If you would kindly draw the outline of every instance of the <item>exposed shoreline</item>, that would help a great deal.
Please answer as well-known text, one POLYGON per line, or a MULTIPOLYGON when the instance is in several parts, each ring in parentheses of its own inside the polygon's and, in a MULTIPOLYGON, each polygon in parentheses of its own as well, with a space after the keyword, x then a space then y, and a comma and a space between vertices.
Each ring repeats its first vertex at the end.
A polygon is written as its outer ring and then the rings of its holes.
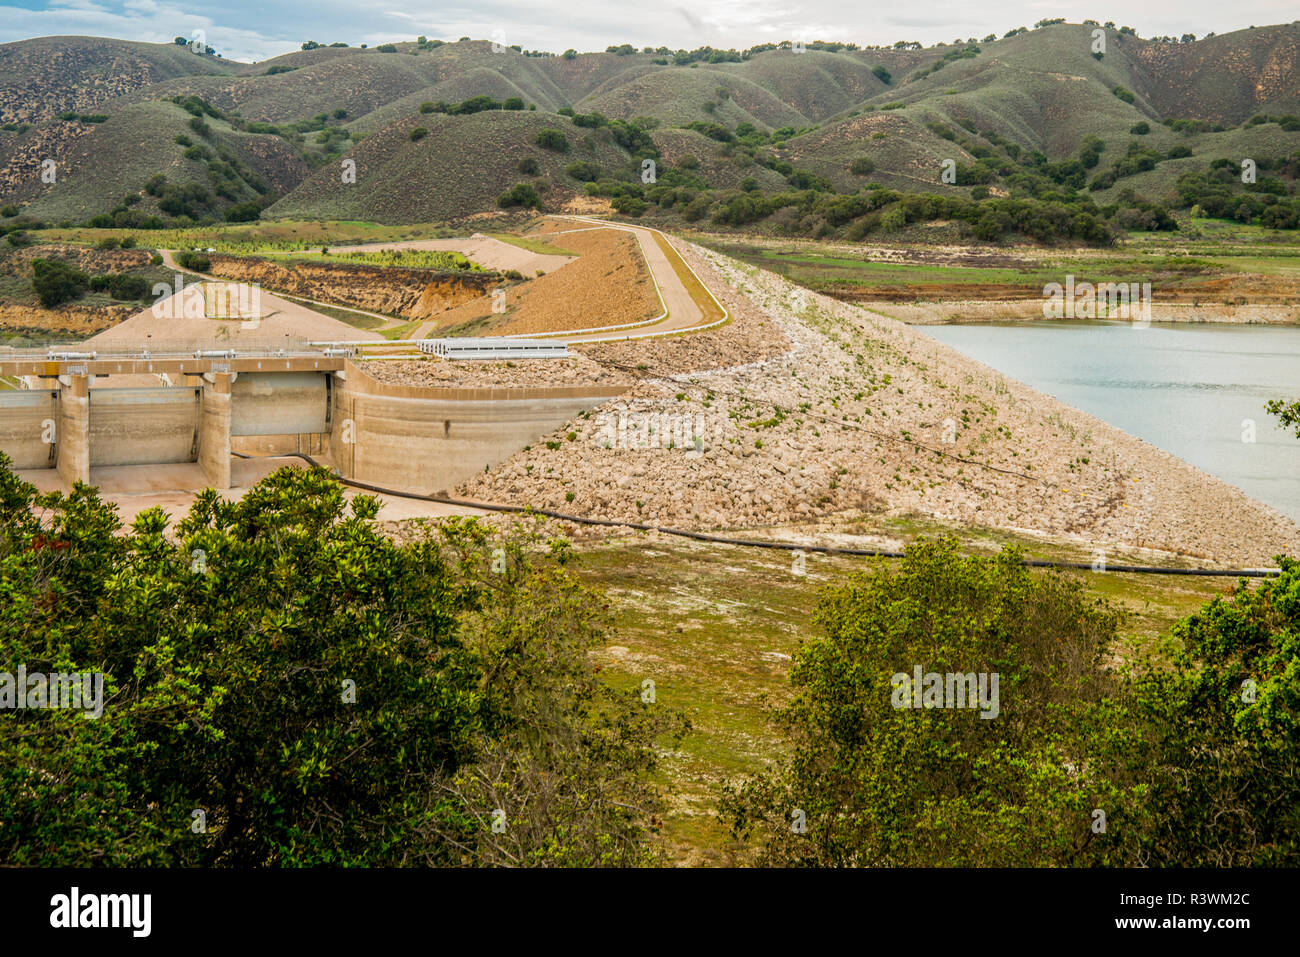
MULTIPOLYGON (((910 303, 868 302, 856 303, 861 307, 915 326, 932 325, 1048 321, 1070 322, 1127 321, 1092 318, 1058 319, 1043 315, 1041 299, 994 301, 954 301, 910 303)), ((1163 304, 1156 303, 1151 306, 1150 323, 1157 324, 1288 325, 1300 326, 1300 306, 1290 305, 1163 304)))

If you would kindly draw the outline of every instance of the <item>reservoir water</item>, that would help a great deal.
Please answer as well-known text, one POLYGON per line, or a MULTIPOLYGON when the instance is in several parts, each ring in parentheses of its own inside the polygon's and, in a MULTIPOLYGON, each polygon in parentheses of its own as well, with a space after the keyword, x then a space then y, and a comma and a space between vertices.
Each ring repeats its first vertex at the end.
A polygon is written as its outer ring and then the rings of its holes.
POLYGON ((1152 324, 1146 328, 1125 322, 1071 320, 926 326, 919 329, 970 357, 1172 453, 1195 466, 1240 488, 1300 522, 1300 438, 1278 426, 1277 419, 1264 410, 1269 399, 1300 400, 1300 327, 1221 324, 1152 324))

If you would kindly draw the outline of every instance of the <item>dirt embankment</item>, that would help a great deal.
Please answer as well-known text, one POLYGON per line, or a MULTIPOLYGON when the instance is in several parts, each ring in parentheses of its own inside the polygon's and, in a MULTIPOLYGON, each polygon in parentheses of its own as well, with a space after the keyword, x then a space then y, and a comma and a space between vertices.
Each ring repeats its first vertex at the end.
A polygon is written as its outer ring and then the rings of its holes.
POLYGON ((487 272, 433 273, 427 270, 372 266, 356 264, 304 262, 285 264, 259 258, 211 255, 211 275, 234 281, 259 283, 268 289, 310 299, 338 303, 369 311, 418 320, 436 316, 463 303, 486 296, 500 280, 496 274, 487 272))
POLYGON ((708 262, 700 274, 732 310, 732 324, 698 335, 581 348, 591 359, 616 359, 643 379, 618 399, 555 430, 555 449, 543 440, 456 489, 464 498, 538 506, 605 519, 702 528, 765 527, 861 510, 927 515, 964 524, 1038 532, 1096 548, 1149 548, 1222 563, 1269 565, 1276 554, 1300 552, 1300 528, 1282 515, 1177 458, 963 356, 906 324, 796 287, 778 277, 696 247, 692 261, 708 262))
POLYGON ((19 334, 32 339, 61 338, 80 339, 111 328, 131 316, 139 306, 121 305, 101 307, 66 305, 57 309, 49 309, 39 306, 0 303, 0 332, 19 334))
POLYGON ((604 327, 635 323, 658 315, 662 307, 634 235, 611 229, 593 229, 546 236, 558 246, 578 254, 578 258, 560 268, 518 285, 503 285, 505 313, 495 312, 492 298, 467 303, 440 316, 435 327, 420 333, 426 335, 490 332, 494 335, 535 334, 580 328, 604 327))
POLYGON ((151 250, 138 249, 120 250, 100 250, 81 245, 62 243, 47 243, 27 247, 0 251, 0 275, 31 277, 31 262, 36 259, 57 259, 91 275, 119 272, 137 272, 149 266, 153 254, 151 250))

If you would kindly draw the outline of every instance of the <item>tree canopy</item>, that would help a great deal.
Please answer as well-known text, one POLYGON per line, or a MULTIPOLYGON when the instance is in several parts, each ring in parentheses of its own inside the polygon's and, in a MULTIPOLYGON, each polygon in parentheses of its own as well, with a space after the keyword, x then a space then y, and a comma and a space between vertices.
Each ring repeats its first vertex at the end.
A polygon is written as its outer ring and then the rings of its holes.
POLYGON ((803 646, 790 673, 793 697, 775 716, 788 736, 790 755, 773 770, 729 790, 723 808, 738 838, 753 840, 758 861, 768 864, 826 866, 1234 866, 1300 863, 1300 778, 1294 760, 1300 736, 1300 562, 1281 558, 1282 576, 1252 587, 1244 579, 1227 599, 1218 599, 1174 629, 1172 656, 1135 659, 1124 669, 1114 663, 1121 614, 1060 574, 1031 574, 1011 549, 991 558, 961 556, 953 539, 914 544, 897 567, 885 564, 825 589, 815 617, 822 635, 803 646), (900 707, 893 685, 919 665, 926 672, 1000 676, 995 714, 952 706, 900 707))
POLYGON ((105 708, 97 721, 75 711, 32 708, 3 714, 0 733, 0 860, 13 865, 219 866, 508 864, 631 865, 658 860, 653 821, 659 798, 645 780, 654 763, 651 741, 685 730, 678 717, 600 683, 586 654, 605 626, 602 600, 573 577, 567 542, 546 539, 526 524, 500 533, 475 520, 452 519, 403 544, 382 535, 373 497, 351 499, 325 470, 281 469, 232 504, 207 490, 173 527, 161 509, 148 509, 126 528, 93 488, 78 484, 70 494, 42 494, 16 477, 0 454, 0 671, 103 673, 105 708))

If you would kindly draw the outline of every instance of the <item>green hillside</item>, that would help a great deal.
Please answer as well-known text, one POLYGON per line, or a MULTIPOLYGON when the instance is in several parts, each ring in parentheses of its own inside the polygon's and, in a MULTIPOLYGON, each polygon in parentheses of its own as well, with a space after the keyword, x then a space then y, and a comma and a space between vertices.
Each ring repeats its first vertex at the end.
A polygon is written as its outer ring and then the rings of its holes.
MULTIPOLYGON (((1282 187, 1267 186, 1262 205, 1293 202, 1300 64, 1300 24, 1261 27, 1189 42, 1144 39, 1110 25, 1062 23, 929 47, 903 43, 884 49, 820 42, 799 50, 775 43, 748 51, 655 49, 535 56, 481 41, 401 43, 374 48, 317 46, 254 64, 229 62, 176 45, 58 36, 0 45, 0 199, 33 219, 80 220, 121 212, 124 196, 139 194, 142 211, 157 205, 141 188, 151 175, 212 193, 211 202, 190 209, 188 219, 254 215, 368 219, 383 222, 457 218, 496 210, 501 193, 528 182, 548 209, 582 193, 603 196, 624 214, 782 230, 797 221, 864 235, 877 227, 857 222, 869 212, 896 226, 881 192, 933 193, 956 202, 1045 202, 1117 224, 1115 208, 1179 207, 1178 177, 1205 174, 1215 161, 1255 159, 1282 187), (191 119, 169 101, 197 97, 214 139, 199 157, 177 145, 191 119), (534 145, 536 133, 547 127, 563 131, 573 147, 564 155, 534 145), (653 157, 669 179, 641 184, 638 161, 653 157), (64 173, 56 184, 41 183, 36 170, 48 158, 64 173), (612 133, 604 119, 630 121, 646 133, 612 133), (341 182, 342 160, 355 160, 358 182, 341 182), (560 113, 600 114, 583 127, 560 113), (464 116, 466 101, 494 108, 464 116)), ((990 211, 987 235, 1018 231, 990 211)), ((941 212, 975 222, 984 211, 955 207, 941 212)))
POLYGON ((630 156, 598 132, 575 127, 569 118, 541 111, 497 111, 461 116, 416 113, 362 140, 348 157, 356 162, 356 184, 344 184, 339 163, 320 169, 293 192, 263 212, 266 218, 340 218, 392 223, 438 221, 459 217, 478 210, 496 209, 500 193, 519 183, 529 183, 538 191, 549 208, 580 192, 584 182, 564 172, 573 163, 591 164, 608 174, 628 166, 630 156), (536 145, 537 134, 548 129, 562 131, 570 147, 563 152, 536 145), (537 164, 537 174, 521 172, 520 164, 529 158, 537 164), (422 139, 412 140, 412 131, 423 128, 429 132, 422 139))
POLYGON ((39 164, 32 160, 30 174, 17 182, 7 196, 23 204, 25 214, 47 222, 82 221, 127 204, 137 216, 168 215, 158 207, 163 198, 144 191, 151 178, 162 177, 171 185, 191 184, 206 191, 211 202, 195 206, 193 218, 294 187, 307 169, 289 146, 279 137, 238 132, 221 120, 205 117, 206 138, 193 130, 194 115, 169 101, 128 105, 102 123, 74 124, 84 135, 77 135, 61 153, 54 183, 42 183, 39 164))

